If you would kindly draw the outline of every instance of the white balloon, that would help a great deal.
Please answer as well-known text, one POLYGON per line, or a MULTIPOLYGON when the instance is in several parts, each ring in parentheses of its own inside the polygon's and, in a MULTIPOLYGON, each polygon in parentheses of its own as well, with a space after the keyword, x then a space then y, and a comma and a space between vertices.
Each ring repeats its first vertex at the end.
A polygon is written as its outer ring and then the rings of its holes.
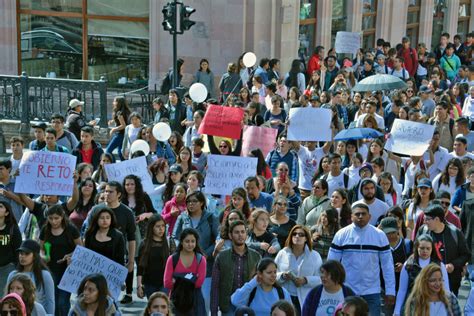
POLYGON ((250 67, 254 66, 257 60, 257 59, 256 55, 252 52, 247 52, 243 57, 243 62, 246 67, 250 67))
POLYGON ((190 87, 189 92, 189 94, 191 98, 194 102, 200 103, 206 100, 208 93, 207 89, 205 85, 201 83, 195 83, 190 87))
POLYGON ((161 122, 159 123, 157 123, 153 128, 152 133, 153 135, 158 141, 165 142, 170 138, 172 132, 170 127, 168 124, 161 122))
POLYGON ((134 152, 140 151, 144 152, 146 157, 148 155, 150 151, 150 147, 148 143, 144 140, 138 139, 133 142, 130 149, 131 154, 136 153, 134 152))

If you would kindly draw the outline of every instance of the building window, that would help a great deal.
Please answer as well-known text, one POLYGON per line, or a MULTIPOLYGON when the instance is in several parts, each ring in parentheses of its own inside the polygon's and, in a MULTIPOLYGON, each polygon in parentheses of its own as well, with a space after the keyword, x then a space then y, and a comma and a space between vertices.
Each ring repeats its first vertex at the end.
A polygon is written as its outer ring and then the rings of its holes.
POLYGON ((128 83, 146 84, 148 73, 149 45, 149 28, 148 24, 149 8, 149 0, 138 0, 134 1, 122 0, 17 0, 19 9, 19 33, 18 37, 20 49, 19 62, 22 71, 26 71, 28 75, 35 76, 98 80, 101 76, 105 76, 111 86, 128 83))
POLYGON ((420 11, 421 1, 419 0, 410 0, 409 3, 407 17, 407 25, 406 36, 409 37, 412 46, 415 47, 418 43, 419 33, 420 11))
POLYGON ((471 0, 460 0, 459 6, 458 23, 457 30, 457 34, 461 35, 462 40, 465 40, 468 33, 470 32, 469 27, 470 22, 471 0))
POLYGON ((299 57, 307 61, 312 54, 315 45, 316 33, 316 0, 300 0, 300 8, 299 35, 299 49, 298 51, 299 57))
POLYGON ((364 0, 363 5, 362 27, 363 33, 363 42, 362 44, 364 49, 376 47, 375 46, 376 19, 378 0, 364 0))
POLYGON ((342 31, 347 31, 347 0, 333 0, 332 7, 332 19, 331 38, 331 42, 334 47, 334 45, 337 32, 342 31))
POLYGON ((441 35, 444 31, 444 27, 447 10, 447 0, 434 0, 433 19, 432 40, 431 45, 433 50, 438 46, 441 35))

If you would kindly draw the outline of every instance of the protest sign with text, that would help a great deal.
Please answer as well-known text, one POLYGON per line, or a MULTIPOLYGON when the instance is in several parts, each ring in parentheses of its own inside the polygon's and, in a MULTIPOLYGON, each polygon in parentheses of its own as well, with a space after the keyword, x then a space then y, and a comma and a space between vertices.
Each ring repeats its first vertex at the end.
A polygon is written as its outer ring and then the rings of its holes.
POLYGON ((245 126, 243 131, 242 150, 242 156, 247 157, 250 151, 254 149, 259 148, 262 152, 264 157, 275 147, 275 143, 278 130, 273 128, 260 127, 256 126, 245 126))
POLYGON ((76 246, 71 259, 71 264, 69 264, 60 281, 58 288, 71 293, 76 294, 81 281, 87 276, 91 274, 98 273, 103 275, 107 281, 108 289, 114 299, 118 299, 120 294, 122 285, 126 279, 128 271, 126 267, 115 262, 104 256, 82 246, 76 246))
POLYGON ((105 170, 109 181, 117 181, 121 183, 127 175, 131 175, 132 174, 138 176, 141 180, 144 191, 148 193, 154 193, 154 188, 151 177, 148 171, 146 157, 142 156, 133 159, 127 160, 112 164, 105 164, 105 170))
POLYGON ((428 148, 435 129, 435 125, 426 124, 399 119, 395 119, 391 129, 390 136, 385 145, 386 150, 396 153, 415 156, 421 156, 428 148))
POLYGON ((70 154, 64 153, 44 151, 30 151, 24 153, 20 163, 19 174, 15 180, 15 192, 20 193, 48 195, 71 196, 74 188, 74 180, 73 178, 76 165, 76 157, 70 154))
POLYGON ((233 189, 237 187, 244 187, 244 180, 248 177, 256 175, 257 165, 258 158, 241 157, 218 155, 209 155, 207 159, 207 164, 208 168, 206 173, 205 184, 205 192, 208 194, 231 195, 233 189))
POLYGON ((242 120, 243 118, 244 112, 242 108, 227 107, 216 105, 209 105, 199 128, 199 134, 206 134, 216 136, 228 137, 234 139, 239 139, 241 135, 242 120))
POLYGON ((340 31, 336 33, 335 45, 336 53, 341 53, 356 54, 361 47, 361 37, 360 33, 356 32, 350 32, 340 31))
POLYGON ((290 109, 289 118, 290 123, 287 134, 288 140, 297 141, 330 141, 332 137, 332 131, 330 127, 332 111, 328 109, 320 108, 304 107, 306 108, 294 108, 290 109))

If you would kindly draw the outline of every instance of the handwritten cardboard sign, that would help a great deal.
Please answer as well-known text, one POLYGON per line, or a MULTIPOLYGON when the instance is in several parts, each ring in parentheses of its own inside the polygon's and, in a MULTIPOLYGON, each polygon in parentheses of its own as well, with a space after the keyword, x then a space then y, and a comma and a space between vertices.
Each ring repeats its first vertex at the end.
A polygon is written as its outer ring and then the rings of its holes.
POLYGON ((146 157, 142 156, 133 159, 122 161, 112 164, 105 164, 105 170, 109 181, 117 181, 121 183, 127 175, 131 175, 132 174, 138 176, 141 180, 144 191, 148 193, 154 193, 154 188, 151 177, 148 171, 147 166, 146 157))
POLYGON ((257 165, 257 158, 240 157, 219 155, 209 155, 207 160, 208 166, 205 181, 205 192, 209 194, 230 195, 235 187, 243 187, 245 178, 256 175, 257 165))
POLYGON ((76 164, 76 157, 70 154, 65 153, 42 151, 25 152, 20 163, 20 174, 16 178, 14 192, 18 193, 37 194, 68 196, 72 195, 74 185, 74 181, 73 177, 76 164))
POLYGON ((210 105, 207 110, 199 129, 199 134, 206 134, 216 136, 228 137, 234 139, 239 139, 241 132, 241 122, 243 118, 244 112, 241 108, 227 107, 216 105, 210 105))
POLYGON ((435 129, 435 125, 426 124, 405 120, 395 119, 391 129, 390 136, 385 145, 385 149, 397 153, 415 156, 421 156, 428 148, 435 129))
POLYGON ((289 117, 290 123, 288 130, 288 140, 299 141, 330 141, 332 137, 332 131, 330 127, 332 111, 328 109, 307 107, 305 108, 296 108, 290 109, 289 117))
POLYGON ((274 147, 278 130, 277 129, 269 128, 254 126, 245 126, 243 131, 242 154, 244 157, 248 156, 250 151, 258 147, 262 151, 264 158, 274 147))
POLYGON ((90 274, 99 273, 103 275, 107 281, 108 289, 114 299, 118 299, 121 291, 121 287, 125 280, 128 272, 127 268, 104 256, 82 246, 76 246, 72 256, 71 263, 67 268, 58 286, 62 290, 75 294, 82 280, 90 274))
POLYGON ((359 49, 360 49, 361 45, 361 37, 360 33, 356 32, 348 32, 340 31, 336 33, 335 45, 336 53, 343 53, 356 54, 359 49))

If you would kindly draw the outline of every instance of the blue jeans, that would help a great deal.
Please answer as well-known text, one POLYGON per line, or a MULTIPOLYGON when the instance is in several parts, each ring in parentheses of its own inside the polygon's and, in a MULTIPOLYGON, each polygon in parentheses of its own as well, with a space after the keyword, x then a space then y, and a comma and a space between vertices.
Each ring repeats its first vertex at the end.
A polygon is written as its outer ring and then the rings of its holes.
POLYGON ((381 314, 381 297, 380 293, 376 293, 378 294, 362 295, 360 296, 368 303, 369 309, 369 314, 372 316, 380 316, 381 314))
POLYGON ((471 283, 471 288, 474 288, 474 264, 468 264, 467 267, 467 271, 469 275, 469 279, 471 283))
POLYGON ((55 285, 55 315, 58 316, 67 315, 69 311, 70 307, 70 301, 71 293, 59 289, 57 285, 58 285, 62 277, 62 275, 57 273, 52 273, 52 275, 55 285))
POLYGON ((203 294, 206 309, 206 313, 208 314, 210 310, 210 300, 211 282, 211 277, 206 277, 204 282, 201 288, 202 296, 203 294))
POLYGON ((122 145, 124 137, 124 134, 118 133, 114 133, 107 146, 106 151, 108 153, 112 153, 117 147, 118 151, 118 155, 120 159, 120 160, 124 160, 122 154, 122 145))

